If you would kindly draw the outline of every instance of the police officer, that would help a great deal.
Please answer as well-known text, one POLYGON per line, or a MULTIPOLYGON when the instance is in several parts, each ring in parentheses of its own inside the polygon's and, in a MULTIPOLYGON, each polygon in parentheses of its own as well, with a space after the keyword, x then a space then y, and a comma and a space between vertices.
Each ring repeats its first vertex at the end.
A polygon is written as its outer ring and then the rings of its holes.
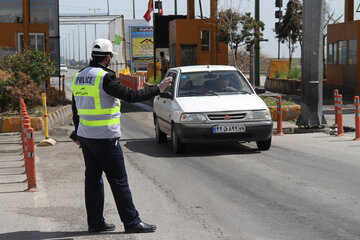
POLYGON ((106 39, 98 39, 94 41, 92 51, 92 60, 89 65, 74 76, 72 84, 73 98, 73 118, 77 135, 77 141, 81 147, 85 161, 85 201, 87 214, 88 228, 88 232, 94 232, 111 231, 115 229, 115 224, 106 223, 103 216, 104 200, 104 189, 102 177, 104 171, 110 185, 121 220, 123 222, 126 233, 154 232, 157 226, 145 223, 140 218, 138 212, 134 206, 130 189, 128 183, 123 154, 121 147, 118 140, 121 136, 120 127, 120 99, 131 102, 141 101, 149 99, 159 94, 167 87, 171 84, 172 78, 166 78, 159 85, 140 90, 132 90, 122 85, 116 77, 115 73, 107 68, 114 53, 112 47, 112 43, 106 39))

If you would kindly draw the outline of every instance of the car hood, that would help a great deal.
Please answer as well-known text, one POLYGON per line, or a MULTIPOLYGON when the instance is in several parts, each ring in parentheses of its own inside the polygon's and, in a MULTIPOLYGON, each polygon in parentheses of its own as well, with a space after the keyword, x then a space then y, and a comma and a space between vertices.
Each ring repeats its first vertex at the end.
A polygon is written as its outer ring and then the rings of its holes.
POLYGON ((182 108, 184 112, 207 112, 230 111, 239 111, 267 109, 268 108, 261 98, 254 94, 248 95, 250 94, 243 94, 239 95, 225 95, 213 96, 191 97, 185 97, 177 98, 177 101, 182 108))

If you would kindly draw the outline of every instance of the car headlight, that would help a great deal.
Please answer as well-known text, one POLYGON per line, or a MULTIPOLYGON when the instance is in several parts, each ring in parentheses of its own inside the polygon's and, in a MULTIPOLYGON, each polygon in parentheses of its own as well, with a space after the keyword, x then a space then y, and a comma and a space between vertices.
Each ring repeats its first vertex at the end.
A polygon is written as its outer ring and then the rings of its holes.
POLYGON ((248 116, 249 119, 264 119, 268 120, 271 119, 271 115, 269 110, 261 110, 259 111, 251 111, 248 116))
POLYGON ((184 113, 183 115, 182 113, 180 120, 183 122, 202 122, 206 121, 206 117, 202 114, 198 114, 184 113))

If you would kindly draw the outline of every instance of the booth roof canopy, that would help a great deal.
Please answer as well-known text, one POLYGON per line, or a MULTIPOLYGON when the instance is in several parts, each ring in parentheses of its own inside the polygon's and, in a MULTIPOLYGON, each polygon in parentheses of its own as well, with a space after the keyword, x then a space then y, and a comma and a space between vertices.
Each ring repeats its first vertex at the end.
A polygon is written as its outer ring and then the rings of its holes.
POLYGON ((123 15, 63 15, 59 16, 59 21, 60 25, 65 25, 84 24, 107 24, 117 18, 119 18, 123 15))

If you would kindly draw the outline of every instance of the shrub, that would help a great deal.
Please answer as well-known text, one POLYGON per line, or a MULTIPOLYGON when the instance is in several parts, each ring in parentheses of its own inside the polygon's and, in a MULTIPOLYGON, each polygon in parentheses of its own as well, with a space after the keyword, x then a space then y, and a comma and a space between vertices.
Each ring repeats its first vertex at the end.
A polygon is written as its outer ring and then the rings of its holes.
POLYGON ((8 69, 14 72, 15 78, 18 79, 20 71, 31 77, 30 78, 34 81, 37 86, 41 86, 46 79, 49 76, 56 71, 55 64, 46 53, 35 50, 24 50, 24 51, 17 53, 14 55, 5 55, 2 59, 0 63, 0 69, 8 69))
POLYGON ((274 74, 274 78, 287 79, 292 79, 301 80, 301 68, 297 67, 293 67, 288 71, 290 72, 282 72, 276 71, 274 74))
POLYGON ((13 109, 17 109, 19 105, 19 101, 22 97, 23 98, 28 108, 32 108, 38 104, 40 103, 41 99, 40 93, 40 89, 29 76, 24 73, 20 72, 18 74, 18 78, 16 84, 11 84, 8 86, 6 86, 6 90, 10 97, 9 98, 9 103, 13 109))
POLYGON ((6 87, 9 86, 13 77, 12 73, 7 71, 1 70, 0 71, 0 111, 5 111, 7 107, 7 105, 10 100, 9 95, 7 92, 7 91, 6 87))
POLYGON ((24 98, 27 106, 31 107, 35 104, 39 104, 40 92, 44 82, 50 75, 56 71, 55 64, 46 53, 32 50, 25 50, 14 55, 4 55, 0 60, 0 111, 3 111, 18 108, 19 98, 24 98))

